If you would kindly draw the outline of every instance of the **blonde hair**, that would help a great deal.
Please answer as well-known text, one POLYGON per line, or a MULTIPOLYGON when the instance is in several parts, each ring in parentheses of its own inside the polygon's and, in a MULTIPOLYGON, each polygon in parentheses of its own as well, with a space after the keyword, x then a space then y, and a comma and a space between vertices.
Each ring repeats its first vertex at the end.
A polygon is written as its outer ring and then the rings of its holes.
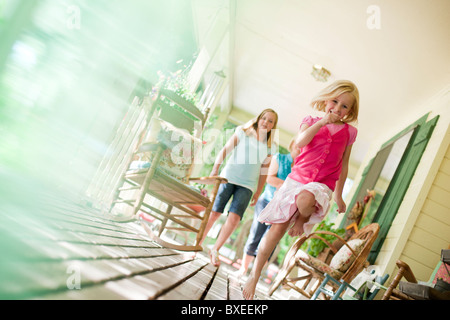
POLYGON ((319 94, 312 100, 311 105, 313 108, 319 111, 325 111, 327 101, 332 100, 336 98, 344 93, 350 93, 354 98, 354 102, 349 113, 341 121, 348 123, 356 121, 358 117, 359 109, 359 93, 358 89, 354 83, 350 81, 346 80, 339 80, 334 82, 330 85, 319 92, 319 94))
POLYGON ((262 111, 256 119, 251 120, 246 124, 243 127, 244 132, 248 135, 253 129, 255 133, 256 131, 257 133, 259 119, 260 120, 266 113, 270 112, 275 114, 275 120, 273 128, 267 133, 267 135, 266 139, 268 147, 272 147, 272 131, 276 128, 278 120, 278 114, 272 109, 269 108, 262 111))

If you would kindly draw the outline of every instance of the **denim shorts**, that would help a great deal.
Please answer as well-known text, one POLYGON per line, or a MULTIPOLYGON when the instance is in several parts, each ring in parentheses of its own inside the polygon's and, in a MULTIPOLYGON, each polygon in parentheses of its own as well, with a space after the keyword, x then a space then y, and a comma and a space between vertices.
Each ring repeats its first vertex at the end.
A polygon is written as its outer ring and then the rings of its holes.
POLYGON ((258 217, 261 211, 266 207, 269 202, 267 199, 259 198, 258 202, 256 203, 254 215, 253 220, 248 238, 244 249, 247 255, 255 256, 256 258, 259 245, 263 237, 271 226, 272 225, 267 225, 258 221, 258 217))
POLYGON ((226 205, 232 196, 233 198, 228 212, 232 212, 238 215, 242 219, 243 215, 249 204, 252 197, 252 191, 248 188, 230 183, 221 184, 218 191, 212 210, 216 212, 223 213, 226 205))

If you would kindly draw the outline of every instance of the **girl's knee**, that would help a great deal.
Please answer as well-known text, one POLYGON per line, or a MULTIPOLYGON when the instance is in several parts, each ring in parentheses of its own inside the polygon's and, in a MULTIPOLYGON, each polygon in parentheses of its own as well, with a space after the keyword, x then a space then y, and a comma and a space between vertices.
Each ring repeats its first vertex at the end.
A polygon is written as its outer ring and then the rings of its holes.
POLYGON ((210 212, 209 221, 213 223, 219 219, 222 214, 222 213, 217 212, 213 211, 210 212))
POLYGON ((228 220, 234 224, 237 224, 241 221, 241 217, 237 214, 232 212, 230 212, 227 218, 227 220, 228 220))
POLYGON ((297 203, 301 202, 303 203, 310 204, 314 204, 315 202, 315 196, 311 192, 304 190, 297 195, 296 199, 297 203))
POLYGON ((316 202, 315 195, 308 191, 303 190, 305 191, 300 192, 296 199, 296 204, 299 211, 301 215, 304 215, 309 216, 314 210, 316 202))

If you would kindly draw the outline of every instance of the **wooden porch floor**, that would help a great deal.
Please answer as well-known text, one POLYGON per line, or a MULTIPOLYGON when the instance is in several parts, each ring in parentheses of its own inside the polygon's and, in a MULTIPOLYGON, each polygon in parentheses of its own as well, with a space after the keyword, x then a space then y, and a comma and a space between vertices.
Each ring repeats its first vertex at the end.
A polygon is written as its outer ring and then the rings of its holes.
MULTIPOLYGON (((205 253, 194 254, 167 249, 149 240, 140 223, 117 223, 103 218, 98 211, 71 200, 53 196, 47 196, 41 200, 44 204, 34 211, 30 208, 4 217, 5 220, 0 227, 3 244, 7 243, 0 266, 0 273, 3 279, 0 291, 0 299, 91 300, 97 299, 106 300, 243 300, 239 282, 229 274, 230 268, 223 264, 218 268, 210 264, 205 253)), ((257 292, 257 299, 263 300, 280 299, 281 296, 268 297, 263 289, 257 292)), ((261 283, 258 288, 264 288, 265 284, 261 283)))

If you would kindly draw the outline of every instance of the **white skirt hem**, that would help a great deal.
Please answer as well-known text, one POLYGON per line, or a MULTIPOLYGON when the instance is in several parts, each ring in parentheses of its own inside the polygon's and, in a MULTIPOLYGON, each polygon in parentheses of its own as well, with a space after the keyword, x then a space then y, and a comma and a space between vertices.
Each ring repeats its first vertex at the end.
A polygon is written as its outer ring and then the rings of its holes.
POLYGON ((303 227, 305 234, 309 235, 312 231, 314 225, 322 221, 328 212, 329 209, 332 192, 330 188, 324 184, 317 182, 312 182, 307 184, 303 184, 288 177, 279 190, 275 193, 274 197, 260 214, 257 220, 263 223, 270 224, 284 223, 290 220, 293 225, 298 214, 296 202, 296 198, 300 192, 305 190, 310 192, 315 196, 316 202, 316 210, 310 217, 303 227))

